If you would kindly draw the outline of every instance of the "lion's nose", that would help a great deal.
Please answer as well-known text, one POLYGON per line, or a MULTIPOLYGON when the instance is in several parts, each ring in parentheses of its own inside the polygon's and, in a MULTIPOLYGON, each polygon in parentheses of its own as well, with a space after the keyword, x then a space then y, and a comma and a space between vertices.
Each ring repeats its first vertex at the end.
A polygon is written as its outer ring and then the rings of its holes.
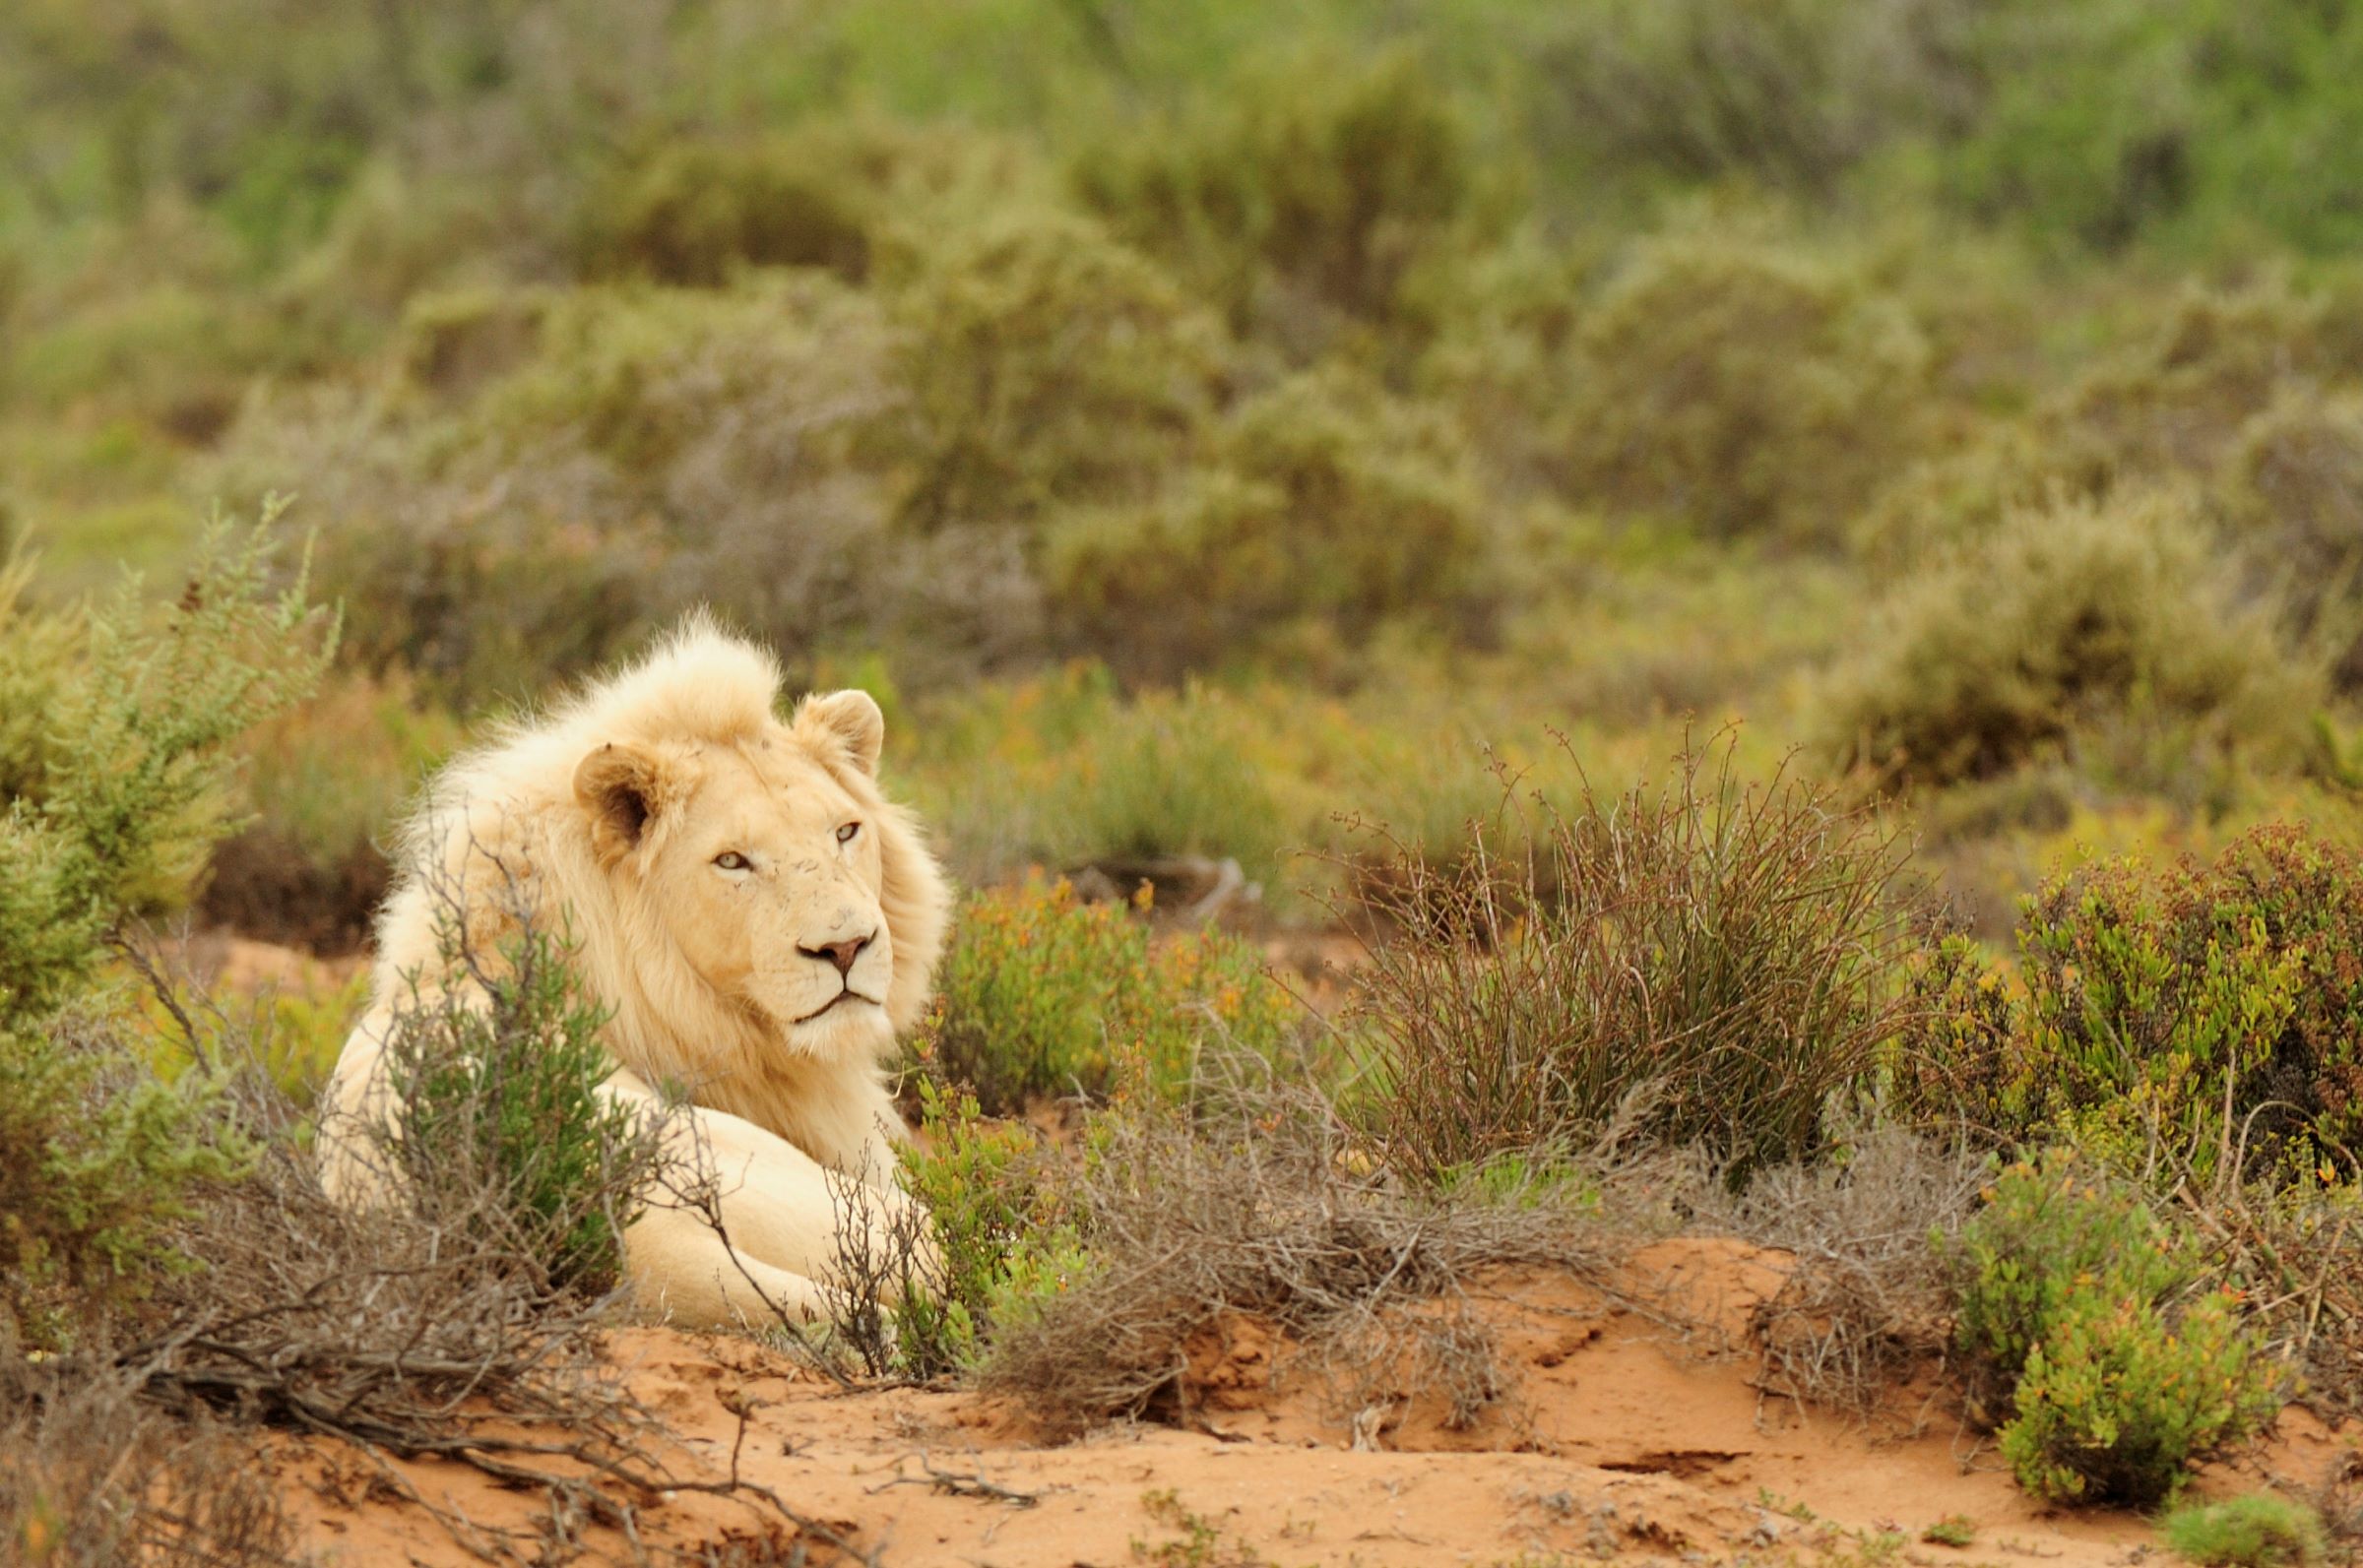
POLYGON ((817 959, 825 958, 832 961, 841 974, 849 974, 857 959, 873 938, 868 936, 826 944, 798 947, 805 956, 817 959))

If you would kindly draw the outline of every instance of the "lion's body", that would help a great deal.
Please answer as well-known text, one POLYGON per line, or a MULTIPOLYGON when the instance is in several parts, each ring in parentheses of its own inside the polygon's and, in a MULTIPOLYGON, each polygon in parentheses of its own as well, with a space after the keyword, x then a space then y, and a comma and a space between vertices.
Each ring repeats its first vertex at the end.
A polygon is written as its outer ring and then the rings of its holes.
POLYGON ((700 1217, 657 1206, 626 1233, 627 1260, 645 1300, 686 1324, 762 1317, 765 1298, 812 1312, 834 1246, 829 1169, 869 1180, 881 1205, 894 1205, 892 1140, 901 1131, 881 1072, 896 1035, 920 1017, 948 918, 948 890, 908 816, 880 795, 873 777, 882 727, 874 703, 855 692, 807 699, 788 722, 777 718, 778 670, 761 652, 695 621, 642 662, 447 767, 399 843, 396 889, 380 917, 371 1007, 346 1045, 331 1093, 343 1131, 328 1140, 331 1184, 358 1191, 353 1159, 366 1122, 383 1119, 381 1054, 396 1009, 415 990, 453 990, 467 981, 449 972, 455 923, 473 954, 492 954, 524 918, 565 938, 587 991, 612 1014, 602 1037, 621 1068, 607 1092, 648 1098, 651 1084, 677 1087, 695 1106, 680 1132, 707 1150, 736 1260, 700 1217))

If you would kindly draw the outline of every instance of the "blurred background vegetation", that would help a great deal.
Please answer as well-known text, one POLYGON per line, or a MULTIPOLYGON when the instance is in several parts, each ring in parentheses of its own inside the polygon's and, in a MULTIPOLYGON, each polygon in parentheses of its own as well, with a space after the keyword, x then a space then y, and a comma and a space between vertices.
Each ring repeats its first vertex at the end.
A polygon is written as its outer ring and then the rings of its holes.
POLYGON ((2309 0, 1444 0, 1425 6, 1223 0, 18 0, 0 11, 0 533, 41 554, 33 599, 106 589, 126 564, 173 584, 209 509, 291 492, 346 636, 325 695, 250 742, 251 825, 218 850, 206 907, 221 921, 335 952, 360 941, 400 801, 477 720, 624 652, 701 601, 780 648, 798 681, 864 685, 889 708, 890 766, 971 883, 1176 853, 1239 857, 1283 922, 1353 894, 1373 822, 1445 857, 1503 796, 1488 753, 1531 786, 1662 769, 1686 731, 1741 718, 1740 764, 1887 795, 1981 934, 2000 939, 2040 875, 2093 854, 2209 852, 2274 816, 2354 838, 2363 627, 2363 9, 2309 0))

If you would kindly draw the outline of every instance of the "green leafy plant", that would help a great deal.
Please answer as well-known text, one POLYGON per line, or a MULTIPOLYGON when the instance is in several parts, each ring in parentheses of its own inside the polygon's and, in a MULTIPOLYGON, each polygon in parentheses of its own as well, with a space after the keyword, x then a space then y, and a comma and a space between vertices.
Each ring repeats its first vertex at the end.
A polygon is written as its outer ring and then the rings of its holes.
POLYGON ((132 587, 99 611, 41 614, 23 604, 24 567, 0 575, 0 679, 18 693, 39 690, 46 723, 0 729, 0 1309, 35 1347, 68 1340, 78 1326, 56 1312, 62 1286, 89 1312, 132 1292, 174 1260, 162 1234, 202 1185, 237 1176, 253 1151, 224 1104, 225 1078, 204 1059, 169 1080, 156 1074, 128 1025, 127 998, 105 972, 113 948, 140 915, 183 897, 222 822, 232 741, 250 725, 301 697, 316 680, 333 643, 333 621, 307 602, 301 579, 276 590, 269 521, 247 533, 219 528, 175 601, 152 610, 132 587))
POLYGON ((2159 1524, 2159 1534, 2173 1552, 2202 1568, 2311 1568, 2325 1558, 2328 1548, 2323 1521, 2315 1511, 2301 1502, 2262 1491, 2211 1503, 2194 1503, 2173 1510, 2159 1524))
POLYGON ((2050 1500, 2146 1504, 2175 1494, 2196 1459, 2247 1435, 2277 1407, 2275 1374, 2227 1288, 2202 1288, 2204 1261, 2187 1230, 2158 1219, 2136 1190, 2064 1151, 2002 1172, 1985 1207, 1949 1241, 1940 1241, 1956 1278, 1955 1336, 1979 1374, 1979 1407, 2000 1419, 2001 1446, 2023 1487, 2050 1500))
POLYGON ((996 1326, 1027 1311, 1034 1298, 1061 1290, 1091 1265, 1037 1136, 1024 1123, 983 1117, 975 1096, 919 1079, 921 1138, 902 1152, 899 1180, 923 1207, 930 1234, 896 1281, 890 1351, 873 1370, 926 1377, 972 1368, 996 1326))
POLYGON ((2363 972, 2352 955, 2363 938, 2363 855, 2333 839, 2293 824, 2253 829, 2206 865, 2189 860, 2152 868, 2131 860, 2094 863, 2052 879, 2024 903, 2016 971, 2008 980, 1962 938, 1936 947, 1918 971, 1914 1030, 1899 1051, 1895 1080, 1902 1104, 1924 1119, 1968 1120, 1995 1143, 2020 1142, 2047 1133, 2076 1142, 2122 1172, 2268 1181, 2283 1187, 2331 1179, 2363 1133, 2363 1062, 2357 1044, 2363 1013, 2363 972))
POLYGON ((1119 903, 1082 904, 1065 881, 1050 882, 1034 876, 1018 889, 970 899, 938 978, 939 1001, 919 1040, 919 1052, 949 1078, 972 1087, 986 1108, 997 1114, 1015 1113, 1034 1098, 1077 1093, 1100 1098, 1126 1088, 1168 1097, 1185 1089, 1201 1043, 1210 1037, 1271 1057, 1286 1047, 1298 1024, 1294 1002, 1265 972, 1261 953, 1250 944, 1211 928, 1155 940, 1147 923, 1119 903))
POLYGON ((397 1008, 385 1046, 384 1069, 392 1116, 379 1147, 409 1202, 423 1216, 449 1218, 486 1245, 544 1275, 553 1287, 596 1295, 613 1287, 622 1276, 622 1237, 666 1161, 658 1120, 600 1091, 616 1067, 598 1036, 609 1014, 584 992, 557 938, 530 922, 492 952, 473 951, 457 929, 445 935, 445 960, 467 975, 464 984, 428 992, 416 985, 397 1008))
POLYGON ((1977 1534, 1975 1521, 1966 1515, 1952 1514, 1934 1522, 1921 1532, 1920 1538, 1923 1542, 1964 1549, 1974 1543, 1977 1534))

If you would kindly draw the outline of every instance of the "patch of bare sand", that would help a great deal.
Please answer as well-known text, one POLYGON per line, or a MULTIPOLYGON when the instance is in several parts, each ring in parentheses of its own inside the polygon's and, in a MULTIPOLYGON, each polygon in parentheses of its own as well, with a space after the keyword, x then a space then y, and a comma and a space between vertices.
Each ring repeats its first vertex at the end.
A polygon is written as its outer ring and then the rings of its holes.
MULTIPOLYGON (((1902 1532, 1905 1563, 2131 1562, 2151 1541, 2147 1523, 2126 1513, 2064 1514, 2035 1505, 1940 1401, 1907 1399, 1869 1424, 1762 1393, 1746 1344, 1754 1307, 1779 1286, 1785 1259, 1729 1241, 1684 1238, 1642 1250, 1613 1295, 1563 1275, 1507 1270, 1475 1283, 1475 1313, 1493 1333, 1514 1380, 1475 1421, 1455 1430, 1434 1389, 1364 1380, 1346 1401, 1263 1324, 1238 1317, 1193 1347, 1175 1425, 1119 1425, 1066 1447, 1039 1443, 1022 1409, 965 1394, 903 1389, 846 1394, 744 1343, 639 1329, 614 1336, 611 1355, 668 1422, 682 1473, 741 1475, 894 1564, 1115 1565, 1148 1562, 1409 1565, 1622 1560, 1797 1562, 1857 1555, 1864 1532, 1902 1532), (1975 1543, 1962 1551, 1916 1542, 1926 1525, 1956 1514, 1975 1523, 1975 1543)), ((547 1510, 448 1463, 379 1465, 349 1451, 285 1444, 269 1455, 328 1561, 452 1563, 476 1560, 454 1537, 454 1519, 533 1535, 547 1510)), ((794 1532, 752 1503, 682 1493, 643 1499, 640 1528, 650 1542, 786 1548, 794 1532)), ((2267 1444, 2202 1479, 2208 1492, 2316 1479, 2356 1442, 2292 1410, 2267 1444)), ((614 1531, 588 1524, 578 1530, 591 1561, 632 1561, 631 1547, 614 1531)))

